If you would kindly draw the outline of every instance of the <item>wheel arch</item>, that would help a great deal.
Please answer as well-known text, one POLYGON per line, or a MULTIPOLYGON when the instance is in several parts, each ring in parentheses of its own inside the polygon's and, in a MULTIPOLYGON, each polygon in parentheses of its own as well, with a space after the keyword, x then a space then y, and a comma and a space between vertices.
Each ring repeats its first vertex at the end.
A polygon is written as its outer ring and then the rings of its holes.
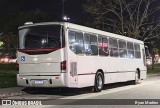
POLYGON ((138 73, 138 77, 140 80, 141 76, 140 73, 140 69, 138 67, 136 70, 138 73))

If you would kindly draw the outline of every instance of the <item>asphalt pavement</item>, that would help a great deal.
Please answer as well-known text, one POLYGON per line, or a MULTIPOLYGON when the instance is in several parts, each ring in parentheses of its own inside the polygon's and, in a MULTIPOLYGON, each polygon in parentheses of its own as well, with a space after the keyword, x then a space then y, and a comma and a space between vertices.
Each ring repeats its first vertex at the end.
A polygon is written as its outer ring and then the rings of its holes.
MULTIPOLYGON (((45 88, 43 89, 36 89, 32 88, 18 87, 12 87, 8 88, 0 88, 0 99, 11 97, 16 96, 21 96, 25 95, 29 93, 30 94, 37 92, 36 94, 40 93, 41 94, 44 90, 45 92, 45 88)), ((160 74, 160 73, 150 73, 146 76, 149 77, 159 76, 160 74)), ((50 89, 46 89, 50 91, 49 93, 48 91, 48 95, 54 95, 53 92, 54 94, 53 90, 54 92, 53 88, 52 90, 50 89)), ((77 93, 73 94, 63 94, 63 96, 77 95, 75 94, 77 93)), ((62 91, 58 91, 57 93, 57 88, 55 94, 57 94, 61 92, 62 91)))
MULTIPOLYGON (((0 89, 0 94, 4 96, 3 99, 21 99, 19 100, 28 99, 50 99, 43 102, 46 104, 42 106, 29 106, 31 108, 38 108, 36 107, 43 108, 54 108, 52 107, 59 108, 86 108, 91 108, 89 107, 96 108, 145 108, 160 108, 160 105, 139 105, 144 103, 142 102, 146 100, 138 100, 141 99, 151 99, 151 103, 153 101, 157 102, 156 101, 158 100, 152 100, 153 99, 158 99, 159 104, 160 104, 160 94, 159 96, 160 87, 158 86, 160 82, 160 74, 147 74, 148 78, 146 80, 142 80, 141 84, 136 85, 122 84, 114 84, 108 85, 101 92, 97 93, 80 93, 80 92, 69 94, 70 92, 63 93, 59 90, 57 89, 56 88, 57 92, 54 91, 54 89, 36 89, 19 87, 7 88, 0 89), (108 105, 98 104, 98 101, 102 102, 103 101, 110 101, 115 104, 115 103, 120 102, 124 103, 128 101, 133 101, 132 99, 138 99, 134 101, 138 101, 139 104, 135 105, 108 105), (96 100, 92 100, 96 102, 89 101, 93 99, 98 99, 96 100), (87 102, 92 102, 92 104, 91 105, 87 102), (114 99, 113 102, 109 99, 114 99), (126 99, 130 99, 132 100, 124 100, 126 99), (85 103, 87 105, 82 105, 85 103), (69 105, 65 104, 69 103, 69 105), (65 105, 62 105, 60 104, 64 104, 65 105), (108 99, 110 100, 106 100, 106 99, 108 99), (118 102, 114 102, 114 101, 116 101, 118 102), (82 104, 79 103, 84 103, 82 104)), ((28 108, 28 106, 6 106, 2 106, 2 108, 10 108, 14 107, 18 108, 19 107, 28 108)))

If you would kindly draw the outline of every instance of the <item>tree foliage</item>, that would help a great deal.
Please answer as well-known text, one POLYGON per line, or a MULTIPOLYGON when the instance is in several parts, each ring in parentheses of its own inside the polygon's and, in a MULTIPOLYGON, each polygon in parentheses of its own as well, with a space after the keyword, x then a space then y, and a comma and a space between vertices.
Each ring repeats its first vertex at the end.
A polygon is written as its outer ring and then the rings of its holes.
POLYGON ((17 34, 18 28, 19 26, 24 24, 24 22, 30 21, 35 22, 39 22, 44 21, 49 18, 48 17, 46 14, 39 10, 34 10, 36 11, 21 12, 15 16, 13 17, 15 18, 9 18, 8 22, 4 22, 6 23, 4 24, 1 23, 0 32, 1 36, 0 34, 0 41, 4 43, 2 47, 4 47, 1 50, 2 55, 7 53, 7 54, 11 55, 13 53, 15 54, 17 47, 17 42, 18 34, 17 36, 18 32, 17 34))
POLYGON ((147 42, 160 37, 159 34, 159 22, 156 16, 155 17, 155 13, 158 13, 160 8, 158 4, 159 4, 159 0, 88 0, 83 6, 86 13, 92 18, 91 22, 88 22, 89 26, 104 30, 111 32, 117 33, 123 35, 125 35, 129 37, 139 39, 145 41, 143 42, 147 42))

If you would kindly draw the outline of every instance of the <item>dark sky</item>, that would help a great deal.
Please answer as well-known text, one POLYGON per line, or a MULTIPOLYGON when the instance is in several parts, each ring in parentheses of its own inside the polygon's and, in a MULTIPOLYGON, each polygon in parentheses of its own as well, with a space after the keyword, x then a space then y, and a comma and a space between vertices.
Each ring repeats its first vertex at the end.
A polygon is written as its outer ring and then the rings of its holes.
MULTIPOLYGON (((91 19, 86 18, 86 14, 83 11, 82 7, 82 3, 86 1, 87 0, 0 0, 0 22, 5 22, 2 20, 9 18, 16 18, 12 16, 16 16, 16 13, 25 12, 27 11, 38 10, 42 11, 48 15, 52 17, 50 21, 60 21, 62 18, 62 1, 64 1, 64 14, 71 18, 70 22, 71 22, 84 25, 84 22, 91 19)), ((154 14, 154 17, 159 17, 159 14, 155 13, 157 14, 154 14)), ((155 3, 158 3, 153 5, 159 5, 160 1, 160 0, 156 0, 159 1, 155 3)), ((7 19, 6 21, 8 21, 7 19)))
POLYGON ((37 9, 43 11, 47 14, 53 17, 55 21, 56 20, 61 20, 62 16, 62 1, 64 1, 64 14, 71 18, 71 22, 80 23, 84 20, 84 17, 81 4, 82 4, 83 0, 1 0, 0 3, 0 13, 3 13, 0 16, 1 18, 4 15, 8 14, 8 18, 9 17, 12 17, 10 15, 14 14, 15 10, 17 11, 15 12, 19 12, 35 10, 37 9))

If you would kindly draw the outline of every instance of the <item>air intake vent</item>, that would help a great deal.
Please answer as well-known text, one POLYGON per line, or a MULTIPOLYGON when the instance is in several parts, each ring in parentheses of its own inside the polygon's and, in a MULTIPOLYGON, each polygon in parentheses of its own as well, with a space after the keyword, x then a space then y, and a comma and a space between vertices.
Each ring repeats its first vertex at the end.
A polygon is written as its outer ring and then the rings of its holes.
POLYGON ((77 74, 77 63, 75 62, 71 62, 71 76, 76 76, 77 74))

